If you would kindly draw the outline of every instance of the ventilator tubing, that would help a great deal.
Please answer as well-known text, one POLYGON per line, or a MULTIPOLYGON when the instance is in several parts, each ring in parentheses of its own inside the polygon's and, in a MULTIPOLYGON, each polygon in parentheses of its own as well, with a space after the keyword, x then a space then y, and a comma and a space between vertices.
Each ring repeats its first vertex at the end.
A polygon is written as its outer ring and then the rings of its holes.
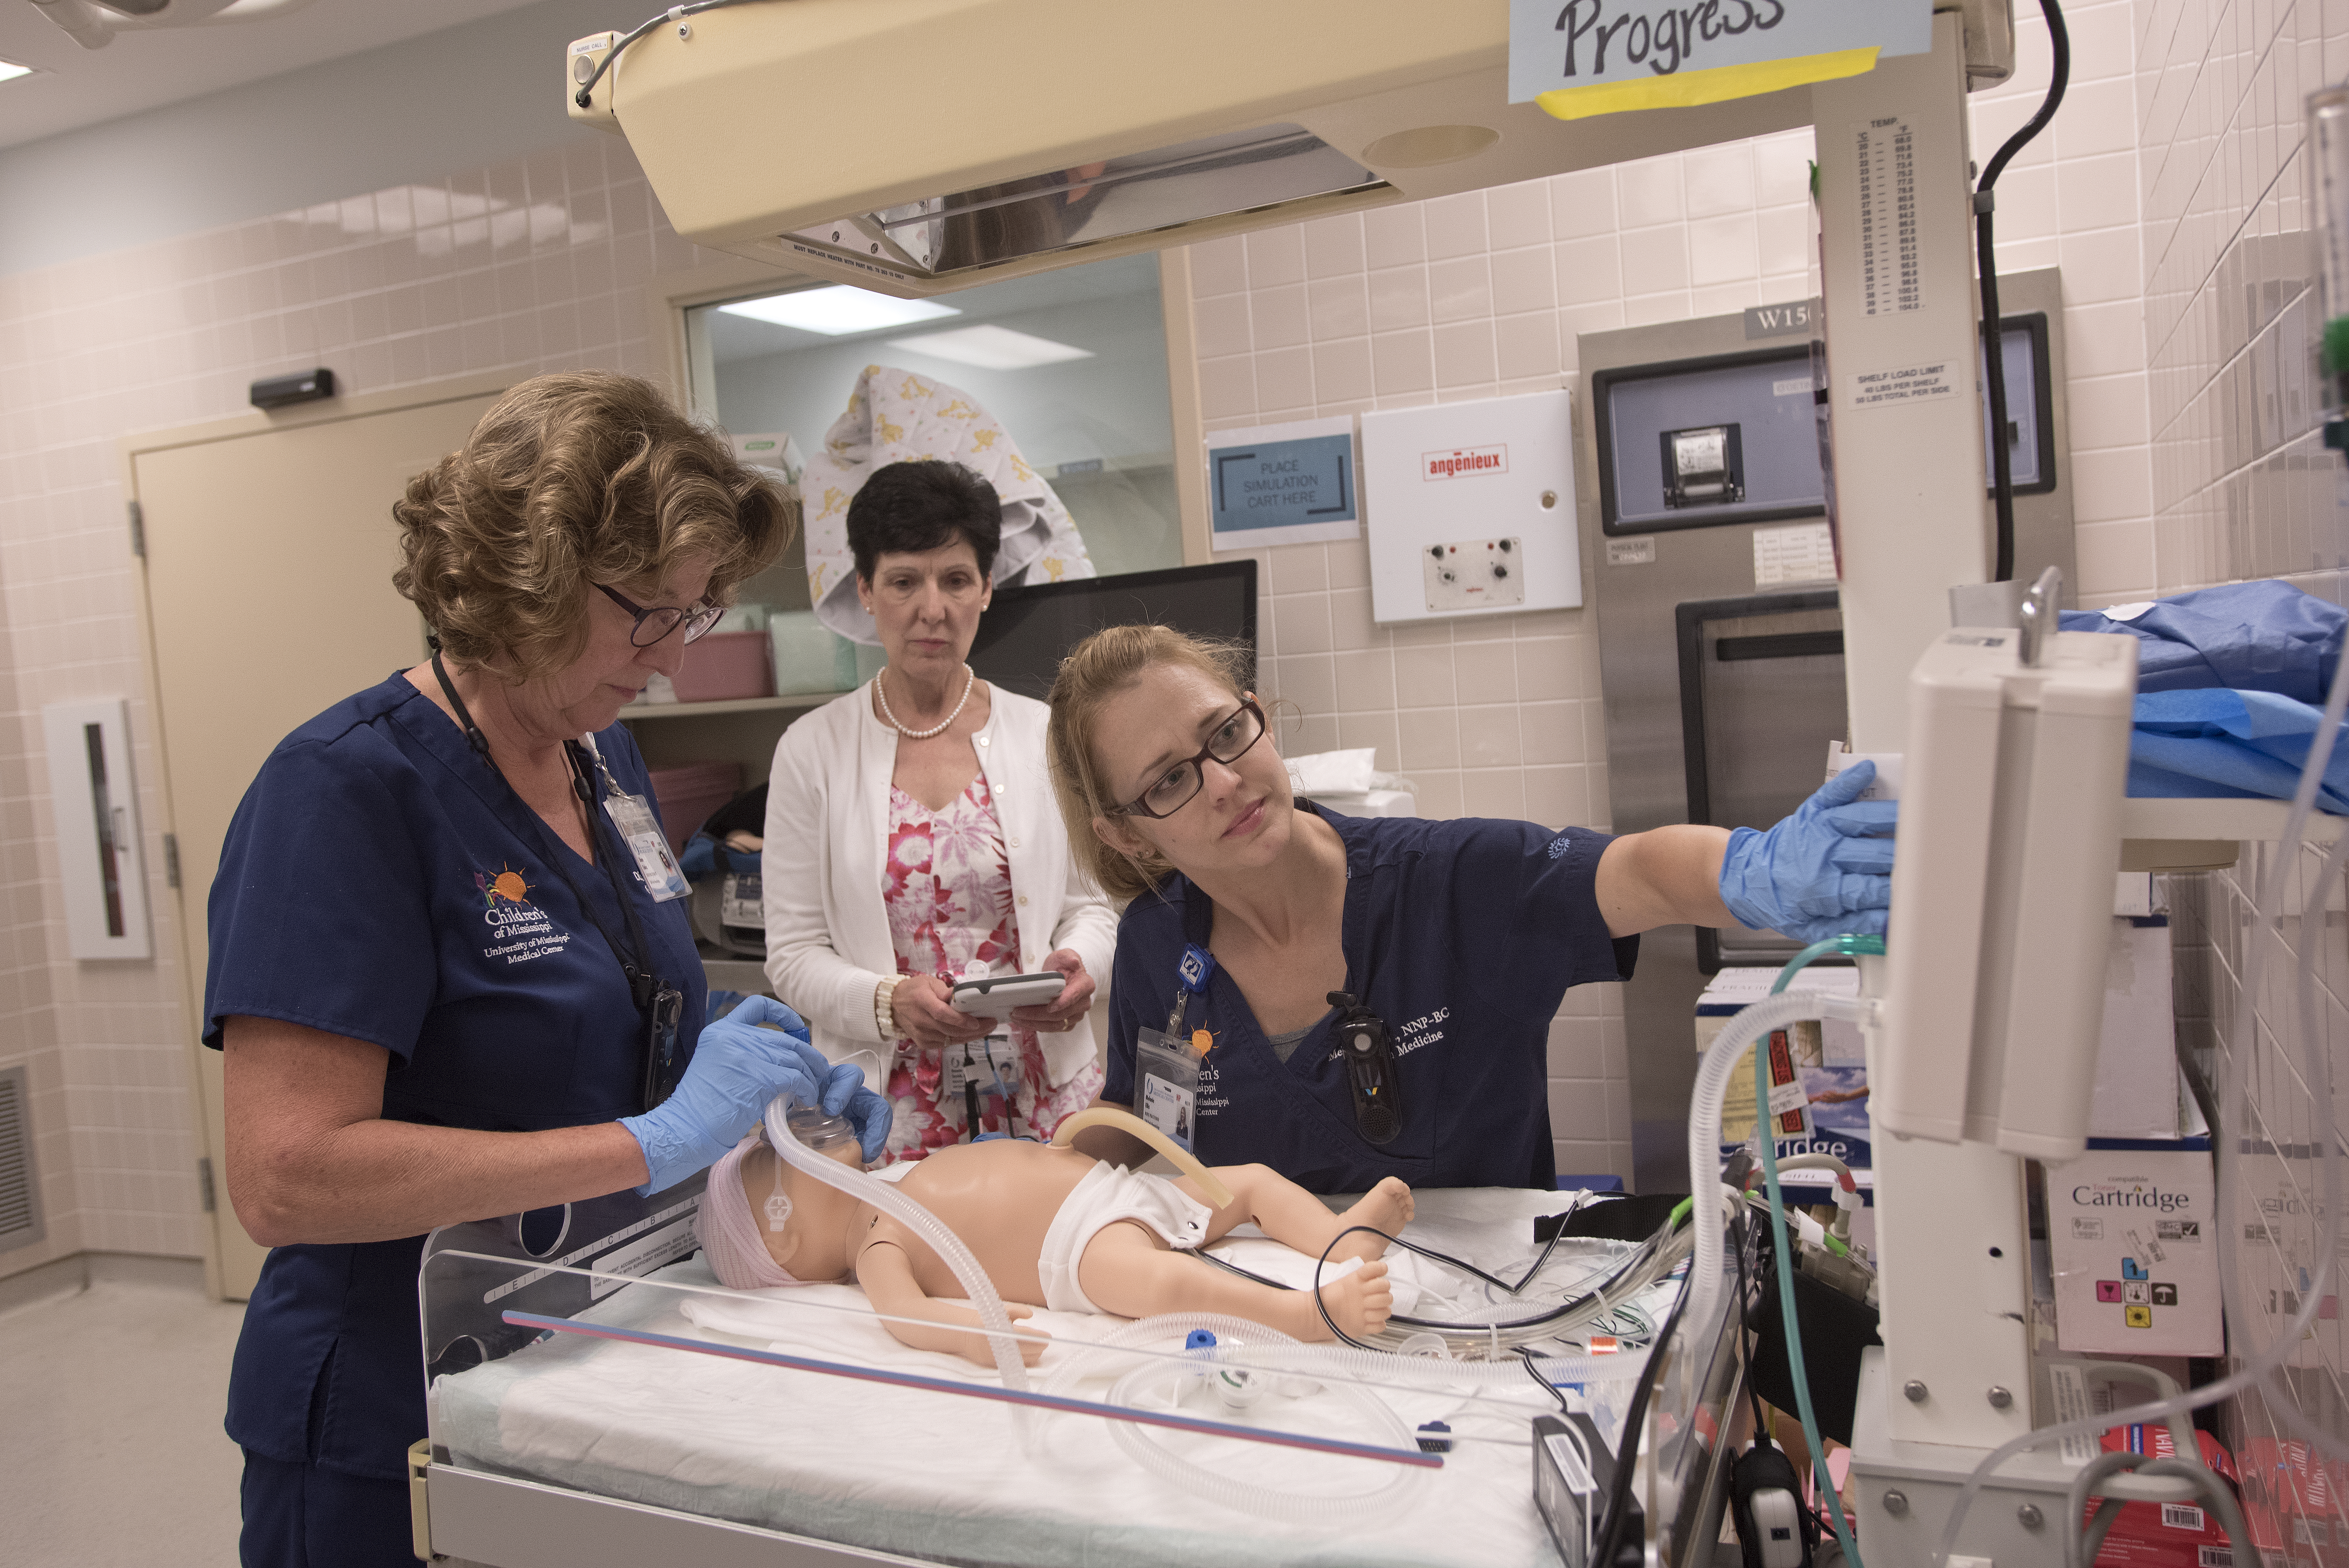
POLYGON ((1054 1146, 1070 1147, 1075 1135, 1090 1127, 1106 1125, 1139 1139, 1165 1157, 1195 1182, 1216 1209, 1230 1207, 1236 1200, 1229 1189, 1197 1158, 1156 1128, 1126 1110, 1112 1106, 1098 1105, 1077 1111, 1059 1123, 1051 1140, 1054 1146))
MULTIPOLYGON (((767 1137, 781 1159, 818 1181, 867 1202, 912 1229, 947 1264, 978 1314, 988 1339, 1004 1388, 1025 1391, 1030 1387, 1019 1342, 999 1294, 971 1252, 951 1230, 931 1213, 887 1182, 808 1149, 790 1130, 788 1096, 778 1096, 770 1102, 763 1116, 767 1137)), ((1015 1422, 1025 1413, 1014 1411, 1015 1422)))
POLYGON ((1728 1191, 1721 1181, 1721 1123, 1727 1086, 1751 1047, 1772 1032, 1796 1021, 1819 1019, 1826 1016, 1825 999, 1815 993, 1786 992, 1764 998, 1736 1014, 1714 1038, 1699 1068, 1690 1115, 1688 1155, 1692 1202, 1692 1222, 1694 1247, 1688 1286, 1690 1299, 1685 1317, 1692 1333, 1704 1333, 1721 1288, 1724 1259, 1723 1212, 1728 1191))
MULTIPOLYGON (((1218 1366, 1244 1369, 1273 1380, 1305 1375, 1288 1370, 1298 1354, 1315 1355, 1319 1349, 1253 1322, 1214 1314, 1180 1313, 1139 1319, 1067 1357, 1043 1387, 1047 1395, 1067 1395, 1100 1357, 1123 1350, 1142 1351, 1148 1358, 1121 1376, 1111 1390, 1110 1402, 1122 1406, 1161 1405, 1153 1393, 1166 1381, 1218 1366), (1196 1329, 1215 1334, 1220 1348, 1208 1359, 1185 1363, 1145 1350, 1153 1342, 1181 1341, 1196 1329), (1278 1367, 1262 1366, 1253 1353, 1275 1350, 1278 1367)), ((1309 1494, 1257 1485, 1183 1458, 1136 1422, 1112 1420, 1112 1438, 1133 1460, 1174 1485, 1184 1497, 1206 1499, 1241 1511, 1306 1523, 1343 1524, 1377 1521, 1415 1497, 1423 1484, 1423 1470, 1408 1466, 1380 1462, 1368 1468, 1378 1484, 1355 1493, 1309 1494)), ((1320 1386, 1347 1402, 1364 1428, 1353 1434, 1357 1440, 1381 1441, 1404 1452, 1414 1449, 1416 1435, 1385 1402, 1362 1388, 1339 1380, 1320 1386)), ((1383 1368, 1400 1358, 1353 1354, 1383 1368)), ((1522 1365, 1507 1368, 1516 1386, 1525 1386, 1522 1365)))
MULTIPOLYGON (((1527 1387, 1526 1361, 1516 1356, 1486 1361, 1302 1342, 1249 1320, 1226 1319, 1244 1349, 1229 1352, 1225 1359, 1275 1377, 1341 1379, 1363 1387, 1386 1387, 1458 1393, 1498 1388, 1518 1393, 1527 1387)), ((1637 1380, 1646 1364, 1647 1350, 1599 1356, 1560 1355, 1537 1357, 1537 1371, 1554 1385, 1637 1380)), ((1133 1350, 1150 1336, 1137 1332, 1146 1327, 1208 1327, 1222 1336, 1226 1331, 1202 1314, 1171 1314, 1139 1320, 1098 1342, 1055 1341, 1058 1347, 1078 1354, 1075 1361, 1060 1361, 1050 1387, 1058 1387, 1081 1372, 1086 1354, 1115 1347, 1133 1350)))

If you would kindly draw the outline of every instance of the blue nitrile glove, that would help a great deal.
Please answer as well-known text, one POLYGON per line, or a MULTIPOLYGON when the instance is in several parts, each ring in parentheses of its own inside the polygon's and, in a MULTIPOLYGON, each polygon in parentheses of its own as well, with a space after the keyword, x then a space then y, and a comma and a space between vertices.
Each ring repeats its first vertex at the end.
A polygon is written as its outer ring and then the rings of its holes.
POLYGON ((869 1164, 878 1158, 886 1147, 894 1119, 894 1106, 887 1098, 863 1086, 861 1068, 846 1068, 834 1070, 854 1073, 856 1087, 847 1101, 845 1109, 838 1112, 848 1119, 858 1134, 863 1160, 869 1164))
POLYGON ((1876 777, 1874 763, 1863 760, 1844 771, 1765 833, 1746 827, 1733 830, 1719 881, 1720 896, 1732 913, 1748 928, 1770 928, 1807 943, 1844 934, 1884 935, 1887 927, 1898 801, 1858 801, 1876 777))
MULTIPOLYGON (((649 1180, 636 1191, 647 1197, 716 1162, 761 1116, 767 1103, 780 1093, 837 1116, 846 1111, 865 1135, 854 1101, 859 1094, 877 1102, 879 1098, 863 1090, 860 1068, 830 1064, 809 1042, 805 1024, 792 1009, 770 996, 749 996, 727 1016, 704 1026, 683 1077, 667 1099, 642 1116, 621 1119, 621 1124, 638 1140, 647 1160, 649 1180), (757 1026, 763 1023, 778 1025, 781 1031, 757 1026)), ((882 1103, 884 1138, 886 1131, 886 1105, 882 1103)))

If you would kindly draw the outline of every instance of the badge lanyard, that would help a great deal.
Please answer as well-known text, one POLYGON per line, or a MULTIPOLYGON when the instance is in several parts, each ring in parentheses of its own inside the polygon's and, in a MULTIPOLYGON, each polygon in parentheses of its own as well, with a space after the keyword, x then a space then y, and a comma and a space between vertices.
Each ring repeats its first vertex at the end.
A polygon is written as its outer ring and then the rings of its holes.
POLYGON ((1188 944, 1177 966, 1177 988, 1164 1031, 1144 1027, 1137 1031, 1138 1109, 1143 1120, 1173 1140, 1187 1152, 1193 1150, 1196 1124, 1200 1059, 1205 1054, 1195 1035, 1185 1037, 1184 1027, 1192 999, 1203 996, 1216 965, 1212 954, 1197 944, 1188 944))
POLYGON ((1004 1127, 1014 1129, 1018 1098, 1025 1080, 1015 1043, 1006 1035, 991 1035, 982 1039, 947 1046, 942 1052, 936 1103, 940 1113, 951 1120, 949 1107, 958 1102, 962 1108, 966 1140, 975 1142, 1005 1137, 1006 1133, 983 1130, 983 1100, 999 1099, 1004 1127))
MULTIPOLYGON (((582 751, 588 750, 612 795, 644 810, 642 800, 621 794, 598 754, 570 740, 564 744, 574 793, 586 808, 591 839, 629 932, 625 944, 609 929, 564 863, 558 847, 544 846, 544 825, 530 811, 549 861, 619 963, 634 1004, 647 1026, 645 1067, 640 1099, 646 1111, 666 1099, 684 1069, 677 1046, 685 996, 650 968, 650 949, 635 906, 617 871, 615 850, 605 844, 582 751)), ((487 742, 448 676, 437 646, 431 659, 436 676, 464 729, 470 748, 503 780, 487 742)), ((642 868, 643 855, 634 856, 642 868)))
MULTIPOLYGON (((1404 1110, 1398 1061, 1389 1030, 1381 1018, 1351 993, 1332 990, 1326 1000, 1339 1014, 1334 1031, 1336 1048, 1344 1064, 1359 1136, 1375 1148, 1392 1143, 1402 1130, 1404 1110)), ((1178 987, 1164 1034, 1144 1028, 1138 1032, 1137 1065, 1142 1072, 1143 1117, 1173 1137, 1178 1135, 1150 1114, 1149 1104, 1154 1087, 1171 1112, 1194 1112, 1199 1057, 1206 1055, 1197 1046, 1200 1031, 1184 1041, 1184 1026, 1191 998, 1204 994, 1216 965, 1212 954, 1200 945, 1189 944, 1177 965, 1178 987)))
POLYGON ((691 890, 657 820, 643 798, 622 790, 611 773, 591 735, 581 740, 605 788, 604 808, 633 857, 647 890, 656 902, 667 902, 684 896, 691 890))

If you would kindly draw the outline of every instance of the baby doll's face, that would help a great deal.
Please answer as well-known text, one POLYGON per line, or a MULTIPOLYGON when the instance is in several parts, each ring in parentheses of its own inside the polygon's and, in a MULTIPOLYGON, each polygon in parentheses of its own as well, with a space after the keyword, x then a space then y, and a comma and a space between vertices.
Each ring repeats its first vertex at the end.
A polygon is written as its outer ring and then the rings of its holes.
MULTIPOLYGON (((847 1278, 850 1256, 843 1231, 858 1200, 784 1163, 763 1142, 745 1155, 740 1171, 752 1220, 775 1264, 802 1283, 827 1283, 847 1278), (781 1232, 768 1229, 767 1206, 775 1191, 776 1171, 780 1165, 783 1193, 792 1204, 781 1232)), ((842 1163, 862 1169, 853 1144, 833 1153, 842 1163)))

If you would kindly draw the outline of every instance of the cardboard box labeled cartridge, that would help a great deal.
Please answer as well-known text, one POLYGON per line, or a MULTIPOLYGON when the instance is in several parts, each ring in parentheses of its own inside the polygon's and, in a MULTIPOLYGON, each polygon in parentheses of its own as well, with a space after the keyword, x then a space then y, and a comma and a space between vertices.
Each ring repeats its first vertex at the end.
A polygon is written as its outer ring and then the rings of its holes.
POLYGON ((2046 1167, 2045 1182, 2059 1348, 2066 1351, 2212 1357, 2222 1351, 2212 1167, 2206 1150, 2091 1150, 2074 1161, 2046 1167))

